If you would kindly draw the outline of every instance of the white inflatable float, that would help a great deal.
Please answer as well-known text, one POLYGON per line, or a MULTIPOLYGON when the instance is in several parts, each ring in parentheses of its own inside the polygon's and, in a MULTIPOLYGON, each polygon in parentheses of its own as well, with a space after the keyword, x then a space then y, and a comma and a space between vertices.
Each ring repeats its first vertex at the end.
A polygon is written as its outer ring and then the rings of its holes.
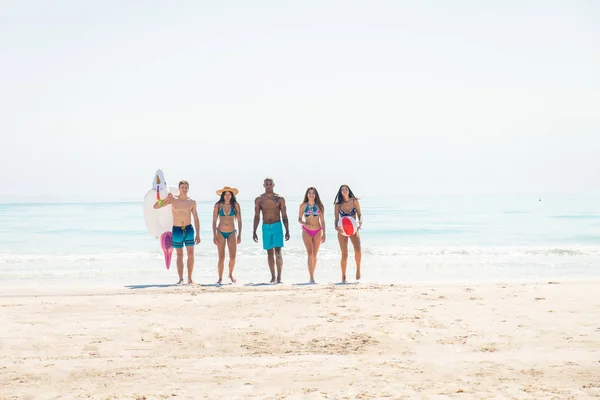
POLYGON ((172 252, 172 229, 173 225, 172 206, 168 205, 157 209, 153 208, 156 202, 165 200, 169 194, 176 196, 180 193, 177 187, 168 187, 163 173, 159 168, 154 175, 151 187, 145 195, 143 207, 145 224, 150 235, 159 240, 165 257, 165 265, 168 270, 170 267, 172 252))

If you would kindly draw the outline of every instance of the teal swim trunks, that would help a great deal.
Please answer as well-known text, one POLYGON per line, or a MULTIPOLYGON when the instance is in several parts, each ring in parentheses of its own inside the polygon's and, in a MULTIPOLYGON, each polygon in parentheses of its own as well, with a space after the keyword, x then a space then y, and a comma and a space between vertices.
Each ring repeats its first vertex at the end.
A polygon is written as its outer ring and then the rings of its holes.
POLYGON ((185 243, 185 247, 191 247, 195 245, 195 234, 194 229, 191 224, 184 227, 173 226, 172 231, 172 247, 177 249, 178 248, 183 248, 185 243))
POLYGON ((263 247, 266 251, 274 248, 280 248, 284 247, 283 232, 282 222, 280 221, 270 224, 262 224, 262 235, 263 247))

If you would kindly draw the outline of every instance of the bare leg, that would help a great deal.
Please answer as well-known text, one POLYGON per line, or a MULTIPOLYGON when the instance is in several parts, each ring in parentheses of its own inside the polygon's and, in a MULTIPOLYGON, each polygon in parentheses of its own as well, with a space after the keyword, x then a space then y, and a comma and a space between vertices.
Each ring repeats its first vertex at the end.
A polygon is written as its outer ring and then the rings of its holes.
POLYGON ((359 233, 357 232, 356 234, 351 237, 351 239, 354 249, 356 265, 356 279, 360 281, 361 275, 361 243, 359 233))
POLYGON ((309 233, 302 229, 302 238, 306 248, 307 254, 307 264, 309 275, 310 282, 314 284, 314 255, 313 242, 312 238, 309 233))
POLYGON ((187 246, 187 260, 188 280, 188 284, 193 284, 192 276, 194 265, 194 248, 193 246, 189 246, 188 248, 187 246))
POLYGON ((316 269, 317 259, 318 252, 321 245, 321 241, 323 233, 322 229, 320 232, 316 234, 314 238, 312 238, 313 248, 312 272, 312 278, 313 276, 312 283, 316 282, 315 281, 314 278, 314 274, 316 269))
POLYGON ((281 248, 275 248, 275 255, 277 267, 277 283, 281 283, 282 270, 283 264, 283 260, 282 255, 281 248))
POLYGON ((338 233, 338 240, 340 245, 341 253, 341 261, 340 261, 342 276, 342 282, 346 284, 346 272, 347 268, 348 250, 348 237, 345 236, 338 233))
POLYGON ((269 268, 271 273, 271 279, 270 283, 274 283, 276 282, 275 271, 274 249, 271 249, 267 250, 269 268))
POLYGON ((233 276, 233 271, 235 267, 236 258, 237 244, 237 233, 233 233, 227 238, 227 243, 229 251, 229 277, 232 282, 236 284, 236 280, 233 276))
POLYGON ((222 283, 222 278, 224 270, 225 252, 225 240, 222 235, 218 232, 217 233, 217 238, 218 260, 218 284, 222 283))
POLYGON ((177 261, 176 259, 177 266, 177 270, 179 278, 179 280, 176 284, 183 284, 183 271, 184 267, 183 260, 183 248, 177 248, 176 251, 177 261))

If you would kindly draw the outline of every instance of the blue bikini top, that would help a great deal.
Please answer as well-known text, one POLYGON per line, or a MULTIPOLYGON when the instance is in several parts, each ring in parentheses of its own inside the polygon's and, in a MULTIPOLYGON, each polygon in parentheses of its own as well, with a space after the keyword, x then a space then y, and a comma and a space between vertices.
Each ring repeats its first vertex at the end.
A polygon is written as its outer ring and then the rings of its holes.
MULTIPOLYGON (((354 208, 348 213, 344 212, 341 207, 341 203, 340 205, 340 214, 342 217, 347 216, 354 216, 356 213, 357 212, 356 207, 352 207, 354 208)), ((352 199, 353 205, 354 203, 354 199, 352 199)))
MULTIPOLYGON (((235 210, 233 206, 232 205, 230 212, 227 216, 235 216, 235 210)), ((223 206, 222 206, 219 211, 218 214, 221 216, 226 216, 223 210, 223 206)))

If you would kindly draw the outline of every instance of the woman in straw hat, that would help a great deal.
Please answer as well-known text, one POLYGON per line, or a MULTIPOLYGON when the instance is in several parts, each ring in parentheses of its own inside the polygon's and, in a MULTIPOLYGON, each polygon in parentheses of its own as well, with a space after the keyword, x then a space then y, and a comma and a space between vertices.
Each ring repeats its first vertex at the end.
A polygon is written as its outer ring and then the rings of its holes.
POLYGON ((303 201, 299 208, 298 220, 302 227, 302 236, 307 252, 307 261, 310 283, 315 283, 314 275, 316 266, 318 252, 320 245, 326 241, 325 228, 324 207, 320 199, 317 189, 313 187, 309 187, 306 191, 303 201))
POLYGON ((235 197, 238 193, 238 189, 227 186, 215 192, 221 198, 215 203, 213 214, 213 235, 214 233, 213 243, 217 246, 219 259, 218 264, 218 284, 222 284, 222 278, 224 270, 225 252, 225 245, 227 245, 229 252, 229 277, 234 284, 236 280, 233 276, 233 271, 235 266, 237 246, 241 241, 242 223, 241 208, 235 197), (238 230, 235 229, 235 220, 237 220, 238 230))

